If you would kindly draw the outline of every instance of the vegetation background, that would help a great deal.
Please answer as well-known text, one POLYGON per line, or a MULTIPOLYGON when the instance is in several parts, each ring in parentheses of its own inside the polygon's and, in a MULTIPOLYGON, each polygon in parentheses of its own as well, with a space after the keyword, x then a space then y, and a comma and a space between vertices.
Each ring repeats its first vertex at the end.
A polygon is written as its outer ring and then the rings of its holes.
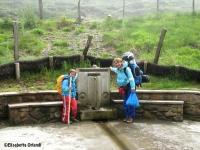
MULTIPOLYGON (((17 19, 19 23, 19 44, 20 60, 29 60, 47 56, 82 54, 88 35, 93 35, 92 44, 89 51, 89 54, 97 57, 110 58, 121 56, 124 51, 133 51, 137 60, 146 60, 152 62, 154 57, 161 30, 166 27, 167 31, 159 61, 159 64, 166 65, 178 65, 197 70, 200 70, 200 1, 195 0, 195 13, 192 9, 192 4, 193 0, 161 0, 159 6, 159 11, 157 11, 157 0, 125 0, 125 16, 123 19, 123 0, 110 0, 109 2, 105 0, 81 0, 81 13, 83 20, 81 24, 77 24, 77 6, 78 0, 43 0, 44 16, 43 20, 39 19, 38 4, 38 0, 0 0, 0 64, 4 64, 13 61, 13 20, 17 19)), ((23 80, 19 84, 14 81, 5 81, 1 87, 14 87, 14 89, 21 90, 32 88, 53 89, 54 87, 56 76, 64 71, 52 72, 44 68, 40 75, 30 75, 28 72, 21 76, 23 80), (45 80, 34 82, 43 75, 45 80), (33 86, 32 82, 39 83, 33 86), (47 86, 39 86, 42 83, 47 86)), ((171 77, 165 79, 156 77, 151 77, 151 83, 145 84, 143 88, 158 89, 189 89, 200 89, 199 83, 194 83, 182 81, 171 77)), ((2 91, 9 91, 9 88, 3 88, 2 91)))

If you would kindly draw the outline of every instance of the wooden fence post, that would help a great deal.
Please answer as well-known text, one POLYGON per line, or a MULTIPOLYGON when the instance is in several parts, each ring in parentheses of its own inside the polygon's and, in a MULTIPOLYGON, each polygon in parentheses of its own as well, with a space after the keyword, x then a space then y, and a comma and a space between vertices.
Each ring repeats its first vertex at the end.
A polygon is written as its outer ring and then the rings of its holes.
POLYGON ((16 80, 19 81, 20 79, 20 64, 21 63, 17 62, 15 64, 15 72, 16 80))
POLYGON ((13 21, 13 30, 14 44, 14 60, 17 61, 19 60, 19 56, 18 45, 18 22, 17 21, 13 21))
POLYGON ((53 56, 49 56, 49 68, 53 70, 54 67, 53 56))
POLYGON ((157 64, 158 64, 159 57, 160 55, 160 51, 162 47, 163 43, 167 30, 166 29, 162 29, 160 36, 160 37, 157 47, 156 53, 154 59, 154 63, 157 64))
POLYGON ((157 12, 159 12, 159 0, 157 0, 157 12))
POLYGON ((144 75, 147 71, 147 66, 148 62, 146 61, 144 61, 144 75))
POLYGON ((88 37, 86 45, 83 51, 83 54, 84 60, 87 55, 89 48, 90 47, 93 36, 89 35, 88 36, 88 37))
POLYGON ((123 19, 125 15, 125 0, 123 0, 123 19))
POLYGON ((43 19, 43 1, 41 0, 39 0, 39 15, 40 19, 43 19))
POLYGON ((78 0, 78 11, 77 9, 78 13, 78 18, 77 19, 78 23, 81 23, 81 15, 80 4, 81 0, 78 0))
POLYGON ((195 12, 195 0, 193 0, 192 7, 193 11, 193 15, 195 12))

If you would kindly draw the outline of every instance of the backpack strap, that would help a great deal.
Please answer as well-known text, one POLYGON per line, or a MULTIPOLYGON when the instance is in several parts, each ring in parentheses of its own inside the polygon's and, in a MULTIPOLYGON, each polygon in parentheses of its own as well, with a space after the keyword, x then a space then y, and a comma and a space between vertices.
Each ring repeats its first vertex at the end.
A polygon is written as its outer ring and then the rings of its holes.
POLYGON ((63 78, 62 82, 65 80, 68 80, 68 87, 70 83, 69 84, 70 80, 70 77, 68 75, 64 75, 64 79, 63 78))
POLYGON ((128 65, 128 66, 131 70, 132 74, 134 78, 136 77, 135 72, 135 65, 133 64, 132 66, 129 62, 128 65))
POLYGON ((127 78, 128 78, 127 69, 127 67, 125 67, 124 70, 124 72, 127 78))
POLYGON ((135 78, 141 75, 140 71, 140 67, 136 64, 131 64, 133 65, 129 64, 128 66, 130 67, 132 73, 134 78, 135 78))
MULTIPOLYGON (((141 86, 141 80, 142 76, 141 75, 139 66, 136 64, 128 64, 128 65, 131 70, 133 77, 135 81, 136 86, 141 86)), ((127 73, 125 71, 125 73, 127 77, 127 73)))

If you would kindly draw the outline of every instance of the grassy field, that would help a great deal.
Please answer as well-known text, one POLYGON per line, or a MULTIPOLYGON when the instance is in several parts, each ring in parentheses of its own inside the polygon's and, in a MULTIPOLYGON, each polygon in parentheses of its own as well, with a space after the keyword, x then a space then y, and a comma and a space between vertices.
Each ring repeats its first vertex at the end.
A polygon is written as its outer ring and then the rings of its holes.
MULTIPOLYGON (((2 80, 0 83, 0 92, 15 92, 13 91, 20 92, 34 91, 45 90, 55 90, 56 84, 56 79, 62 74, 63 74, 67 73, 70 68, 90 67, 89 63, 82 63, 80 64, 75 65, 77 66, 73 66, 66 64, 64 64, 62 69, 60 70, 48 70, 44 68, 41 72, 36 74, 27 72, 21 74, 21 79, 18 83, 16 80, 12 79, 2 80)), ((151 79, 149 83, 144 83, 140 89, 150 89, 154 90, 169 89, 190 90, 200 90, 200 84, 196 82, 186 81, 181 80, 179 79, 173 78, 164 77, 166 78, 160 77, 150 76, 150 80, 151 79)), ((115 79, 116 75, 110 74, 112 75, 110 85, 111 83, 111 88, 112 90, 116 90, 117 88, 115 79)))
MULTIPOLYGON (((86 42, 88 33, 94 36, 92 43, 93 43, 88 54, 100 57, 120 57, 124 51, 130 50, 135 53, 137 60, 147 60, 152 62, 154 58, 155 52, 161 29, 166 28, 167 32, 159 61, 159 64, 166 65, 179 65, 198 70, 200 69, 200 36, 199 32, 200 28, 200 14, 193 15, 191 14, 165 14, 149 16, 129 18, 124 20, 120 20, 111 18, 106 18, 105 20, 98 22, 93 21, 88 22, 84 22, 80 25, 76 24, 75 20, 64 17, 56 19, 47 19, 42 21, 38 19, 32 11, 28 9, 21 12, 21 17, 19 21, 20 33, 19 47, 20 51, 20 59, 23 60, 31 59, 46 56, 81 54, 86 42)), ((7 63, 13 60, 12 20, 5 18, 0 18, 0 64, 7 63)))
MULTIPOLYGON (((93 35, 92 45, 89 51, 89 55, 106 58, 121 57, 122 53, 130 49, 136 56, 136 60, 146 60, 152 62, 154 58, 155 52, 161 29, 166 28, 167 32, 164 42, 159 61, 159 64, 166 65, 178 65, 187 67, 193 69, 200 70, 200 18, 200 14, 191 14, 187 13, 183 14, 165 14, 127 18, 122 20, 109 17, 101 21, 85 21, 81 24, 77 24, 75 20, 63 17, 52 19, 39 20, 33 11, 28 8, 20 12, 21 14, 19 20, 19 38, 20 60, 28 60, 46 56, 51 56, 81 54, 85 46, 88 34, 93 35)), ((9 91, 21 91, 54 89, 56 78, 71 67, 80 67, 79 63, 77 66, 71 66, 65 65, 62 70, 52 71, 45 69, 39 74, 23 73, 21 81, 17 82, 11 79, 0 82, 0 92, 9 91)), ((8 18, 0 18, 0 64, 7 63, 13 61, 13 45, 12 24, 12 20, 8 18)), ((176 79, 166 78, 151 76, 151 82, 143 85, 142 89, 182 89, 199 90, 200 86, 199 83, 193 82, 188 82, 176 79)), ((111 80, 112 89, 116 89, 115 81, 111 80)))
POLYGON ((119 54, 121 54, 126 50, 133 50, 139 60, 147 60, 151 62, 153 61, 155 55, 155 51, 158 41, 161 29, 166 28, 167 32, 163 47, 162 49, 159 63, 163 65, 179 65, 184 66, 195 69, 200 69, 200 35, 198 32, 200 29, 200 15, 191 15, 187 14, 183 15, 177 14, 176 15, 172 14, 164 14, 160 16, 153 16, 141 18, 132 18, 124 21, 118 20, 109 19, 104 22, 104 29, 108 29, 103 35, 103 41, 109 46, 114 47, 119 54))
MULTIPOLYGON (((56 78, 61 74, 63 73, 59 72, 50 72, 48 73, 43 73, 35 75, 36 74, 32 74, 26 73, 28 74, 23 74, 21 81, 19 82, 13 79, 5 80, 0 82, 0 92, 24 92, 31 91, 50 90, 55 90, 56 82, 56 78)), ((161 90, 165 89, 168 90, 195 90, 199 91, 200 89, 200 84, 199 84, 195 82, 189 82, 178 80, 179 79, 172 80, 168 78, 166 78, 151 76, 151 81, 148 83, 144 83, 141 89, 161 90)), ((117 87, 115 83, 115 78, 111 78, 113 79, 111 82, 111 89, 113 90, 117 90, 117 87)))

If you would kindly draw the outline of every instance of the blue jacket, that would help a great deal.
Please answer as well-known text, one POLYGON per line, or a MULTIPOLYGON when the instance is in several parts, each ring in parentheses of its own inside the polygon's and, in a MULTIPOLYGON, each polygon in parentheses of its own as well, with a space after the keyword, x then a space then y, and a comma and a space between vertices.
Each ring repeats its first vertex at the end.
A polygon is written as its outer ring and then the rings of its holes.
POLYGON ((126 62, 124 62, 122 67, 120 68, 110 67, 111 71, 115 72, 117 75, 117 79, 116 77, 117 83, 117 84, 120 88, 120 86, 125 86, 129 83, 130 83, 131 89, 135 89, 135 83, 131 70, 128 66, 128 63, 126 62), (126 73, 125 75, 124 68, 126 68, 126 73))
POLYGON ((72 86, 71 91, 71 95, 70 96, 73 98, 77 97, 76 96, 77 88, 76 83, 77 75, 74 77, 68 76, 70 75, 65 75, 65 78, 62 83, 62 96, 69 96, 69 85, 70 85, 69 82, 71 77, 71 88, 72 86))

